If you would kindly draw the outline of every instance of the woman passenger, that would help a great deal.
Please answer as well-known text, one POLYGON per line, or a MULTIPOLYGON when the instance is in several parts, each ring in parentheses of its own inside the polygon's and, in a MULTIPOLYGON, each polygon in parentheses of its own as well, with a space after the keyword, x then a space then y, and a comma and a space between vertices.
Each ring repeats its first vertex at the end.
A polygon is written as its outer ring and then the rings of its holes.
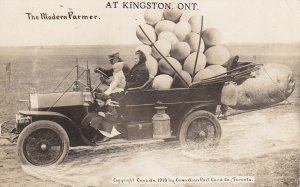
POLYGON ((125 89, 126 90, 130 88, 138 88, 143 86, 149 79, 149 72, 147 67, 146 66, 146 55, 141 51, 139 50, 135 52, 134 60, 135 64, 131 69, 127 77, 125 89))

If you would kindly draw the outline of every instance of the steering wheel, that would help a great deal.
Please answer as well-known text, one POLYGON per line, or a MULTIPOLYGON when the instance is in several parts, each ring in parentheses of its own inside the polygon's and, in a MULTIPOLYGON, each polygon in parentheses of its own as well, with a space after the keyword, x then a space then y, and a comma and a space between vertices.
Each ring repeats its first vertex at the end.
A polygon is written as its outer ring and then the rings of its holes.
POLYGON ((98 68, 97 67, 94 71, 95 73, 99 73, 101 79, 102 78, 108 79, 110 77, 98 68))
POLYGON ((107 82, 105 81, 110 78, 109 77, 109 76, 98 68, 97 67, 94 71, 94 72, 99 74, 100 75, 100 79, 101 83, 105 84, 109 86, 107 82))
POLYGON ((108 86, 110 85, 107 83, 107 79, 109 79, 109 76, 105 73, 103 71, 102 72, 100 68, 96 68, 95 70, 94 68, 94 72, 99 74, 100 78, 100 81, 98 85, 91 90, 93 97, 94 98, 96 98, 95 93, 96 92, 97 92, 98 87, 102 84, 104 84, 108 86))

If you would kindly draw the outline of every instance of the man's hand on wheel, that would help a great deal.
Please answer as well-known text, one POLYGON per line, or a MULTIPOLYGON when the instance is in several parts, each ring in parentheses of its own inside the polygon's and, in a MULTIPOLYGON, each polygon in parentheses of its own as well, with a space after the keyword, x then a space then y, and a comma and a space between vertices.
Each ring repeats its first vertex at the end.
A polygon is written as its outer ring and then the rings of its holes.
POLYGON ((98 73, 100 69, 99 67, 94 69, 94 73, 98 73))
POLYGON ((102 75, 106 78, 108 78, 108 75, 105 73, 104 72, 102 68, 98 67, 99 68, 95 68, 94 71, 96 73, 98 73, 102 75))
POLYGON ((107 81, 107 77, 106 79, 103 75, 102 77, 101 75, 100 80, 103 84, 108 84, 107 81))

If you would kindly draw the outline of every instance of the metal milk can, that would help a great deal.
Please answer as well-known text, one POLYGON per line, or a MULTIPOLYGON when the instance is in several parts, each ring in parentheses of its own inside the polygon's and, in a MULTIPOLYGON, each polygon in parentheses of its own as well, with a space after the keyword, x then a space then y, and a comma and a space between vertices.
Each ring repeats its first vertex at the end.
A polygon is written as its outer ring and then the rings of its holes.
POLYGON ((152 117, 153 131, 153 138, 158 138, 156 139, 164 138, 168 138, 171 136, 170 123, 170 119, 169 115, 165 113, 165 111, 167 108, 168 107, 161 106, 157 106, 156 108, 155 106, 156 112, 156 114, 152 117))

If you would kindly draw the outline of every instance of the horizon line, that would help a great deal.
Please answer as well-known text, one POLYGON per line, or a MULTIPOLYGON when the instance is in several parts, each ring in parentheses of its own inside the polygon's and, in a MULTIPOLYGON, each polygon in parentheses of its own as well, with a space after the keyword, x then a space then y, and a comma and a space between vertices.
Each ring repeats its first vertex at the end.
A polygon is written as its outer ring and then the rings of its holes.
MULTIPOLYGON (((137 43, 131 43, 127 44, 66 44, 62 45, 58 44, 44 45, 0 45, 0 48, 7 48, 12 47, 10 48, 27 47, 71 47, 90 46, 132 46, 139 45, 143 45, 145 44, 137 43)), ((220 45, 300 45, 300 41, 296 42, 261 42, 263 43, 255 42, 233 42, 223 43, 220 45)))

